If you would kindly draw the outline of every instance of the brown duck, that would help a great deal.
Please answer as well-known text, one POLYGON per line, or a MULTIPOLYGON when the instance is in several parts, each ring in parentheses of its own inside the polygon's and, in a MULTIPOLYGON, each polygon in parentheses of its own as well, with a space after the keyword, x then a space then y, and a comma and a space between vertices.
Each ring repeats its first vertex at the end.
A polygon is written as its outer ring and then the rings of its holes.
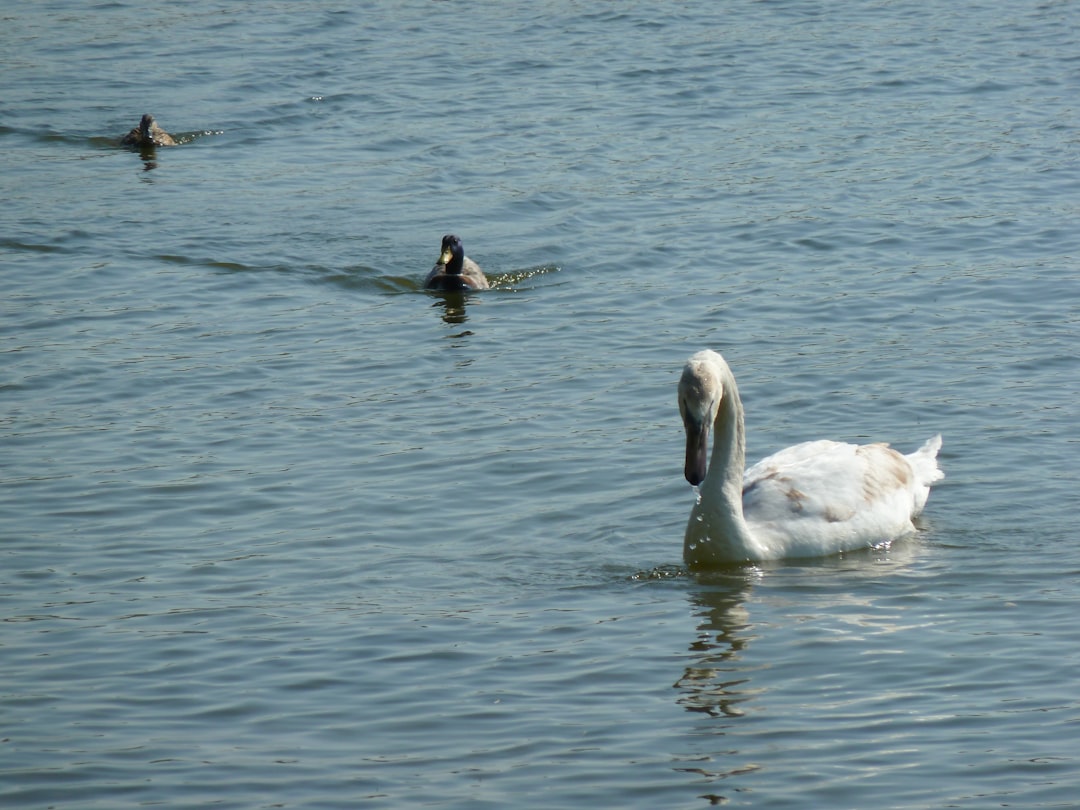
POLYGON ((173 137, 158 126, 153 116, 148 113, 142 116, 139 125, 121 139, 122 145, 140 148, 151 148, 157 146, 173 146, 178 145, 173 137))

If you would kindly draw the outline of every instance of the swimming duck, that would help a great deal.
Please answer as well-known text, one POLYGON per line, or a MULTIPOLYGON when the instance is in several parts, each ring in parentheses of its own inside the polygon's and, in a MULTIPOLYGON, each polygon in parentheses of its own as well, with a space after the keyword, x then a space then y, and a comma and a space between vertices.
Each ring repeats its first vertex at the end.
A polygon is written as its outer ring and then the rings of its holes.
POLYGON ((173 146, 177 145, 173 137, 159 127, 151 114, 147 113, 142 116, 138 127, 134 128, 120 140, 122 145, 140 148, 151 148, 155 146, 173 146))
POLYGON ((825 440, 802 443, 786 448, 745 470, 744 411, 733 374, 721 354, 706 349, 689 357, 678 385, 678 402, 686 433, 685 478, 700 491, 687 526, 684 541, 684 560, 693 569, 735 562, 820 556, 884 544, 914 531, 912 519, 924 509, 931 484, 944 477, 935 459, 943 441, 938 434, 913 453, 904 456, 884 443, 857 445, 825 440), (709 429, 715 433, 711 458, 706 466, 709 429))
POLYGON ((440 257, 425 280, 425 288, 430 290, 449 291, 480 290, 489 289, 489 283, 478 265, 464 254, 463 246, 459 237, 447 233, 442 240, 440 257))

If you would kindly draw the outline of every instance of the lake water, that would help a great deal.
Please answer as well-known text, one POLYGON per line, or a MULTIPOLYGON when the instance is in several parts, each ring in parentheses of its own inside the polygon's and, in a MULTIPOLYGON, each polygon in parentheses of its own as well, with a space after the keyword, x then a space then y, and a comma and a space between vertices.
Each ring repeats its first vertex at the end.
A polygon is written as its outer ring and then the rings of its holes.
POLYGON ((7 8, 0 29, 0 803, 6 808, 333 808, 1074 807, 1080 792, 1080 542, 1077 533, 1080 299, 1080 8, 1074 2, 696 2, 102 3, 49 0, 7 8), (675 384, 686 356, 705 346, 724 352, 741 384, 751 460, 803 439, 888 441, 907 452, 941 431, 946 479, 934 489, 917 536, 882 550, 690 575, 681 565, 682 534, 695 494, 684 480, 675 384), (458 233, 495 288, 464 300, 420 290, 446 232, 458 233), (114 144, 147 111, 184 143, 144 157, 114 144))

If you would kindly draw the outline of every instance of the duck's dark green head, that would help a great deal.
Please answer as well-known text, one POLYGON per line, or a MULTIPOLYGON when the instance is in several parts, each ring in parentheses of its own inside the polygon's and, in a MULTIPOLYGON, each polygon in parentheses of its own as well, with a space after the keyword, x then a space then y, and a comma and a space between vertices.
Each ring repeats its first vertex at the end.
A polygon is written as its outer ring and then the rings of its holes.
POLYGON ((444 265, 447 273, 458 274, 462 272, 464 253, 463 245, 459 237, 452 234, 448 234, 443 237, 441 245, 441 252, 438 264, 444 265))

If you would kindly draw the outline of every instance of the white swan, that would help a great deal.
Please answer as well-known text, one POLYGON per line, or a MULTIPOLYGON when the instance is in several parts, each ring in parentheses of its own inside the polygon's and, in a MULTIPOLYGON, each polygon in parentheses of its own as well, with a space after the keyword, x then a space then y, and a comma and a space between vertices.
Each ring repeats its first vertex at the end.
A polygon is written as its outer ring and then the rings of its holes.
POLYGON ((856 445, 824 440, 797 444, 768 457, 745 471, 744 413, 734 376, 722 355, 706 349, 689 358, 678 385, 678 400, 686 434, 685 476, 692 485, 700 485, 699 498, 692 511, 684 539, 684 560, 689 567, 698 568, 734 562, 820 556, 883 544, 914 531, 912 518, 923 511, 931 484, 944 477, 936 462, 942 436, 936 435, 915 452, 905 456, 883 444, 856 445), (706 469, 706 457, 710 425, 715 433, 712 456, 706 469))

